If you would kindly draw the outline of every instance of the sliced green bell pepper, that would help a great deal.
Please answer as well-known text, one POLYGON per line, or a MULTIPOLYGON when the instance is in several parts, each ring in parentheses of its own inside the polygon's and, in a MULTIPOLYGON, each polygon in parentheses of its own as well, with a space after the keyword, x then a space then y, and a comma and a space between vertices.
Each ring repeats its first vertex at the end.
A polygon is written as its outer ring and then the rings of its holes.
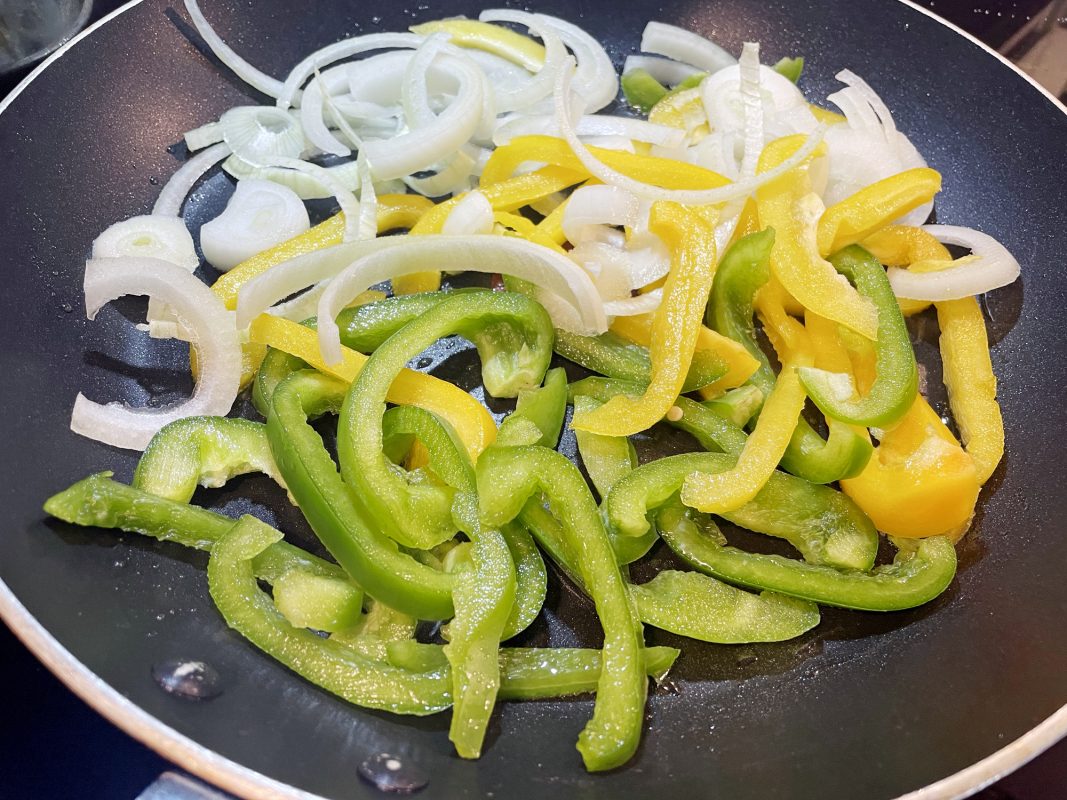
POLYGON ((500 446, 534 444, 554 448, 559 440, 565 416, 567 401, 567 380, 565 371, 561 368, 554 368, 546 373, 542 386, 526 390, 519 393, 515 411, 506 417, 500 426, 495 444, 500 446))

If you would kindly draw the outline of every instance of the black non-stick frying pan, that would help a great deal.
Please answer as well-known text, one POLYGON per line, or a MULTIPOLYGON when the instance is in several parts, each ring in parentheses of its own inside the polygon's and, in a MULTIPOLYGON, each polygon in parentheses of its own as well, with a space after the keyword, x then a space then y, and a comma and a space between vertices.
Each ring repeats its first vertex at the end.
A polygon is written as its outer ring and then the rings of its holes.
MULTIPOLYGON (((707 0, 682 4, 537 1, 537 9, 576 21, 604 42, 617 62, 636 49, 643 24, 653 18, 688 26, 736 50, 743 40, 760 40, 765 61, 799 53, 807 57, 803 89, 824 97, 838 68, 850 67, 873 83, 945 183, 935 212, 940 222, 980 227, 1006 244, 1023 265, 1023 281, 985 299, 1007 428, 1007 457, 983 493, 977 525, 960 547, 960 573, 944 597, 918 611, 885 615, 826 610, 821 626, 792 643, 752 646, 703 646, 649 629, 649 640, 684 648, 670 682, 652 693, 642 749, 630 765, 608 775, 584 773, 573 744, 592 707, 588 699, 501 705, 480 762, 460 761, 447 742, 447 717, 405 719, 353 708, 287 672, 227 629, 207 597, 203 555, 129 535, 76 528, 47 520, 39 508, 46 497, 91 472, 109 468, 128 480, 135 457, 76 436, 67 428, 74 394, 162 403, 188 390, 183 349, 147 339, 131 328, 138 306, 119 304, 89 324, 82 313, 82 265, 93 237, 110 223, 146 210, 183 155, 180 134, 249 99, 244 89, 200 50, 181 7, 161 0, 130 6, 66 50, 0 111, 0 331, 0 434, 5 457, 0 465, 0 613, 31 649, 71 687, 120 726, 193 772, 245 796, 357 798, 378 793, 356 775, 363 760, 386 751, 429 780, 423 797, 648 796, 661 793, 728 798, 936 798, 962 795, 1026 760, 1067 732, 1067 581, 1067 535, 1063 440, 1067 427, 1067 274, 1067 114, 1025 78, 979 45, 909 5, 888 0, 707 0), (159 689, 152 667, 189 658, 204 661, 218 674, 219 696, 193 703, 159 689)), ((254 63, 279 75, 312 48, 358 32, 402 29, 416 20, 479 11, 469 1, 371 5, 329 0, 308 4, 206 0, 203 7, 228 42, 254 63)), ((554 582, 546 611, 525 644, 597 644, 593 613, 564 583, 554 582)), ((311 546, 306 527, 265 481, 249 478, 196 499, 231 513, 255 510, 311 546)), ((231 187, 224 175, 212 175, 193 193, 187 216, 193 228, 220 207, 231 187)), ((459 352, 436 367, 448 377, 470 374, 472 354, 459 352)), ((921 357, 935 350, 936 331, 915 330, 921 357)))

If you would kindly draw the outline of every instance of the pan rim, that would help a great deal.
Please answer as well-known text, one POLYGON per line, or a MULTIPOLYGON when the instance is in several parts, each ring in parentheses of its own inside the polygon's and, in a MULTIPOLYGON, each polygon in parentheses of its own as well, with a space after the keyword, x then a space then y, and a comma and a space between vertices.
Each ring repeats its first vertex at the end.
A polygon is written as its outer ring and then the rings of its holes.
MULTIPOLYGON (((44 628, 0 578, 0 617, 16 636, 67 688, 119 729, 188 772, 246 800, 328 800, 266 776, 201 745, 149 714, 91 671, 44 628)), ((900 796, 895 800, 956 800, 970 796, 1021 767, 1067 736, 1067 703, 1018 738, 979 761, 926 786, 900 796)), ((130 0, 66 41, 22 80, 0 104, 2 115, 29 85, 76 44, 144 0, 130 0)), ((896 1, 930 18, 991 55, 1031 85, 1065 116, 1067 107, 1039 83, 1004 56, 964 30, 911 0, 896 1)))

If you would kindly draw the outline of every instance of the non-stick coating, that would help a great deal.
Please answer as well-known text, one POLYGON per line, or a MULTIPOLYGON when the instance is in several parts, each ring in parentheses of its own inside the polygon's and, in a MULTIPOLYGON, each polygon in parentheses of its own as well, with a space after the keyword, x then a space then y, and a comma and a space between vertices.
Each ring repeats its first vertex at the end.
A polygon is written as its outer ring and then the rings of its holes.
MULTIPOLYGON (((888 798, 940 779, 988 755, 1028 730, 1066 702, 1067 539, 1062 450, 1067 421, 1064 253, 1067 249, 1067 118, 1018 75, 955 33, 902 4, 875 0, 729 0, 701 3, 537 3, 537 9, 573 20, 605 43, 616 64, 637 48, 641 29, 650 17, 685 25, 737 50, 743 40, 760 40, 764 62, 799 53, 807 58, 802 88, 825 97, 839 68, 855 69, 876 87, 945 183, 937 208, 938 221, 979 227, 1004 242, 1023 263, 1023 282, 987 300, 1007 428, 1006 460, 983 493, 977 526, 961 547, 961 573, 943 598, 918 611, 886 615, 825 611, 823 624, 796 642, 762 646, 701 646, 649 629, 648 640, 684 647, 672 679, 651 697, 642 749, 627 768, 594 777, 583 772, 573 744, 592 707, 588 699, 503 705, 493 719, 484 758, 471 764, 455 757, 447 740, 447 715, 417 721, 358 710, 305 683, 226 629, 207 596, 202 555, 131 536, 48 522, 39 507, 46 497, 93 471, 108 469, 128 480, 135 458, 71 434, 67 423, 77 390, 97 400, 173 398, 188 387, 182 349, 150 341, 132 329, 136 303, 107 310, 92 324, 83 317, 82 264, 94 235, 116 220, 148 211, 162 182, 178 167, 181 135, 250 96, 196 45, 183 9, 159 0, 146 0, 76 45, 27 88, 0 118, 2 308, 0 501, 5 512, 0 547, 0 575, 31 613, 89 668, 165 724, 233 760, 291 785, 335 799, 373 795, 355 769, 366 756, 386 750, 417 763, 430 774, 429 797, 647 796, 655 793, 732 798, 888 798), (165 694, 152 682, 151 666, 173 658, 205 660, 222 674, 223 694, 196 704, 165 694)), ((245 3, 209 1, 203 10, 239 53, 277 76, 311 48, 360 32, 401 29, 415 21, 479 10, 464 2, 375 5, 325 0, 309 5, 273 0, 245 3)), ((588 606, 558 582, 527 644, 597 643, 596 624, 588 606)), ((265 480, 246 479, 197 499, 229 511, 263 508, 302 542, 307 532, 265 480)), ((230 182, 217 174, 194 192, 188 218, 194 227, 224 200, 230 182)), ((441 374, 468 381, 473 365, 469 352, 446 356, 441 374)))

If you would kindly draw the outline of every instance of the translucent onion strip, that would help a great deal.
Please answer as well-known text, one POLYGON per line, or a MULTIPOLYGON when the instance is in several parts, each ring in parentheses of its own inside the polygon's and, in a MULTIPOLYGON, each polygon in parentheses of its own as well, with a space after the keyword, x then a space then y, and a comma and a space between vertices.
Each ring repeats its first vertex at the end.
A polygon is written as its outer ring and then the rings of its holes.
POLYGON ((212 28, 199 8, 196 0, 185 0, 185 5, 194 25, 211 50, 235 75, 261 93, 276 98, 281 94, 283 86, 281 82, 257 69, 235 53, 212 28))
POLYGON ((551 95, 559 67, 567 56, 567 51, 555 28, 540 20, 534 14, 506 9, 493 9, 481 12, 479 19, 485 22, 508 22, 523 25, 529 28, 530 32, 543 40, 546 54, 545 60, 539 71, 524 83, 516 87, 494 87, 494 97, 496 104, 496 114, 524 109, 551 95))
POLYGON ((936 237, 941 243, 969 248, 978 259, 936 271, 922 272, 893 268, 888 269, 889 282, 898 298, 937 302, 959 299, 984 293, 1014 282, 1021 272, 1019 263, 1004 246, 991 236, 973 229, 946 225, 927 225, 922 228, 936 237))
POLYGON ((317 316, 320 348, 325 362, 333 364, 341 360, 340 338, 334 318, 353 298, 378 283, 412 273, 440 269, 444 266, 478 272, 512 275, 553 293, 565 300, 578 316, 582 332, 599 333, 607 330, 607 323, 600 297, 587 274, 570 259, 550 249, 517 238, 492 236, 456 236, 452 237, 405 237, 402 245, 359 258, 332 280, 320 299, 317 316))
POLYGON ((569 241, 576 244, 583 239, 586 227, 603 225, 635 227, 638 222, 640 204, 636 196, 629 192, 610 185, 594 185, 577 188, 572 194, 564 210, 561 222, 564 233, 569 241))
POLYGON ((228 414, 238 394, 241 372, 241 351, 232 315, 210 289, 186 270, 168 262, 144 258, 93 259, 87 263, 84 282, 87 316, 91 321, 105 304, 125 295, 147 295, 163 302, 175 312, 197 350, 198 376, 191 398, 165 409, 131 408, 120 403, 98 404, 78 393, 72 414, 71 427, 74 432, 122 448, 143 450, 158 430, 173 420, 191 416, 228 414))
POLYGON ((199 267, 199 260, 192 237, 183 221, 179 217, 153 214, 137 216, 111 225, 93 241, 92 255, 94 259, 136 256, 166 261, 193 272, 199 267))
MULTIPOLYGON (((595 114, 586 114, 579 118, 575 126, 576 134, 581 137, 596 136, 619 136, 627 139, 676 149, 685 143, 686 134, 684 130, 634 118, 595 114)), ((527 135, 546 135, 559 137, 560 131, 553 115, 517 115, 499 125, 493 137, 494 145, 501 146, 507 144, 514 138, 527 135)))
POLYGON ((619 81, 612 61, 599 41, 594 38, 581 28, 565 20, 543 14, 536 14, 537 21, 555 32, 566 46, 572 51, 577 61, 577 68, 574 79, 575 85, 585 104, 585 112, 591 113, 597 112, 614 101, 619 91, 619 81))
POLYGON ((229 154, 231 149, 226 145, 222 143, 212 146, 189 159, 179 168, 163 187, 155 203, 152 211, 153 215, 179 216, 185 199, 198 180, 210 169, 229 154))
POLYGON ((668 57, 710 73, 737 63, 736 59, 725 50, 699 34, 668 24, 652 21, 645 26, 641 42, 641 51, 668 57))

